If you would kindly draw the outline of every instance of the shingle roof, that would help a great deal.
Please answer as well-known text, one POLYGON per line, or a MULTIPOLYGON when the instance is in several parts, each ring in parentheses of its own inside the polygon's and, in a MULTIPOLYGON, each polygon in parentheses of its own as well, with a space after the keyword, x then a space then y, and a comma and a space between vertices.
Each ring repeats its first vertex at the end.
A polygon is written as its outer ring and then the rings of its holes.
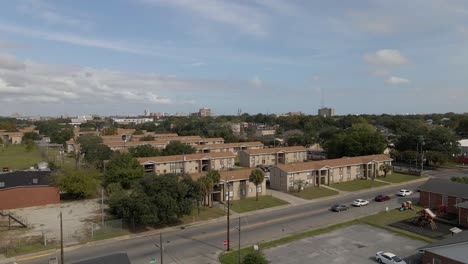
POLYGON ((110 147, 114 147, 121 146, 130 147, 144 145, 167 145, 169 142, 166 140, 157 140, 153 141, 131 141, 127 142, 119 141, 121 142, 115 141, 106 141, 102 143, 110 147))
POLYGON ((256 149, 244 150, 244 152, 251 155, 264 154, 268 154, 282 152, 289 152, 306 151, 305 147, 301 146, 294 146, 290 147, 282 147, 272 148, 256 149))
POLYGON ((468 209, 468 201, 464 201, 466 202, 459 203, 455 205, 455 206, 459 208, 468 209))
POLYGON ((304 162, 288 164, 280 164, 276 166, 284 171, 289 172, 293 172, 313 170, 318 170, 325 167, 339 167, 352 165, 357 164, 366 164, 372 161, 378 161, 380 162, 385 161, 389 161, 393 160, 388 156, 383 154, 379 154, 377 155, 373 155, 353 157, 347 157, 336 159, 323 160, 319 161, 304 162))
MULTIPOLYGON (((259 170, 254 168, 253 168, 250 168, 246 169, 233 170, 225 171, 219 171, 220 177, 220 181, 231 181, 244 180, 249 179, 250 175, 253 170, 259 170)), ((198 180, 198 179, 203 176, 207 174, 205 173, 193 173, 195 174, 190 174, 190 175, 194 181, 198 180)))
POLYGON ((192 160, 198 160, 206 158, 209 159, 217 158, 221 158, 236 157, 235 153, 229 152, 215 152, 213 153, 200 153, 181 155, 160 156, 154 157, 149 157, 137 158, 141 165, 142 164, 149 162, 153 163, 172 162, 183 161, 185 157, 186 162, 187 161, 192 160))
POLYGON ((264 144, 263 143, 256 141, 258 142, 245 142, 231 143, 217 144, 199 145, 194 146, 194 148, 199 149, 203 149, 210 148, 208 149, 219 148, 229 148, 245 146, 247 147, 250 146, 262 146, 263 148, 264 144))
POLYGON ((436 179, 432 178, 427 181, 417 189, 423 191, 440 194, 467 199, 468 199, 468 184, 454 182, 447 180, 436 179))
POLYGON ((42 186, 47 185, 45 186, 53 185, 49 178, 51 171, 12 171, 14 172, 0 173, 0 182, 4 182, 5 186, 0 188, 0 190, 7 188, 21 187, 28 186, 42 186), (37 179, 37 183, 33 183, 33 179, 37 179))
POLYGON ((460 261, 464 263, 468 258, 468 231, 464 231, 453 235, 445 239, 434 242, 418 249, 419 250, 435 253, 438 255, 444 256, 450 259, 460 261))

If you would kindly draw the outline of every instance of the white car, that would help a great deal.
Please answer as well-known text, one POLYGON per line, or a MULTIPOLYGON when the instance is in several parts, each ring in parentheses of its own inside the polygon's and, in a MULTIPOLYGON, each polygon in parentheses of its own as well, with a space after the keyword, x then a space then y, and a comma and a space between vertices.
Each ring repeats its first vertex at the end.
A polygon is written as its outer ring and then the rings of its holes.
POLYGON ((392 253, 380 251, 376 253, 376 259, 379 263, 392 264, 406 264, 406 262, 394 254, 392 253))
POLYGON ((396 194, 399 196, 408 196, 412 194, 412 191, 404 189, 402 189, 396 194))
POLYGON ((355 206, 360 206, 358 207, 364 206, 369 204, 369 201, 361 199, 357 199, 353 201, 352 205, 355 206))

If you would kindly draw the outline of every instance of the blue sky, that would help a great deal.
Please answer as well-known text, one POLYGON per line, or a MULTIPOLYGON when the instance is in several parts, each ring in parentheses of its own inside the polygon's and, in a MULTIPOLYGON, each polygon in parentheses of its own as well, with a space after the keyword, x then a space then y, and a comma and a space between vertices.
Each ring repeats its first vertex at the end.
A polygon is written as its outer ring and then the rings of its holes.
POLYGON ((326 106, 335 107, 338 114, 466 112, 468 103, 467 71, 468 47, 468 1, 458 0, 324 1, 262 0, 170 0, 56 1, 36 0, 9 1, 0 1, 0 115, 9 115, 16 112, 24 115, 97 114, 139 114, 146 108, 153 112, 193 112, 202 107, 209 107, 219 114, 235 114, 238 108, 250 113, 280 113, 295 111, 316 114, 323 93, 326 106))

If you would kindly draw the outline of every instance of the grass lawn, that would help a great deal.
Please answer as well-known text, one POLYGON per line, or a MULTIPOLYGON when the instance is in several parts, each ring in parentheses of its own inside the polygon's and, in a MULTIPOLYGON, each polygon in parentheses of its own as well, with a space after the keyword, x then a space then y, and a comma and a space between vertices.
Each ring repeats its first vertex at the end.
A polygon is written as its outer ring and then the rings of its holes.
POLYGON ((14 256, 28 254, 47 250, 54 249, 58 246, 54 244, 52 244, 45 246, 43 244, 39 243, 35 243, 28 245, 20 246, 16 248, 8 248, 5 255, 7 258, 14 257, 14 256))
POLYGON ((332 184, 330 187, 338 189, 344 191, 357 191, 372 188, 388 185, 387 183, 379 182, 380 181, 366 180, 353 180, 353 181, 338 183, 332 184))
POLYGON ((184 216, 180 219, 183 225, 184 224, 188 224, 199 221, 203 221, 216 218, 223 217, 224 215, 224 210, 223 210, 219 208, 212 207, 212 208, 201 206, 200 207, 200 211, 199 215, 198 212, 197 207, 193 208, 191 215, 184 216))
POLYGON ((393 172, 391 173, 393 174, 388 175, 384 178, 379 178, 380 180, 392 183, 399 183, 403 182, 408 181, 419 179, 422 177, 420 176, 419 176, 404 174, 393 172))
POLYGON ((8 145, 4 147, 0 147, 0 168, 7 167, 10 169, 29 169, 29 167, 37 165, 37 163, 42 162, 43 160, 38 149, 36 147, 29 152, 25 150, 25 145, 8 145))
POLYGON ((290 192, 289 194, 305 199, 309 200, 323 197, 335 195, 339 193, 340 192, 323 187, 309 187, 305 188, 300 192, 290 192))
POLYGON ((255 197, 243 199, 241 200, 233 201, 231 208, 234 212, 240 213, 252 211, 267 208, 283 205, 288 204, 287 202, 277 198, 270 196, 259 196, 259 200, 257 202, 255 197))

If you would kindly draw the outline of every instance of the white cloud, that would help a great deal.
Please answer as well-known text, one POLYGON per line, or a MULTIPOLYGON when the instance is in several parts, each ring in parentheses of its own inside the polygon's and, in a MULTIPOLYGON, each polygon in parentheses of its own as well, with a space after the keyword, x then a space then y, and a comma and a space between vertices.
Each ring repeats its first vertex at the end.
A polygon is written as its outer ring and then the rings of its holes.
POLYGON ((377 76, 381 76, 385 77, 390 75, 391 74, 388 70, 378 69, 374 71, 373 74, 373 75, 377 76))
POLYGON ((7 54, 1 54, 0 52, 0 69, 6 69, 15 70, 22 69, 25 67, 24 63, 17 61, 15 57, 11 55, 7 54))
POLYGON ((397 85, 408 84, 410 81, 408 79, 399 77, 391 76, 385 81, 386 84, 391 85, 397 85))
POLYGON ((251 85, 257 88, 259 88, 263 87, 263 82, 258 76, 254 76, 254 78, 250 81, 251 85))
POLYGON ((268 32, 265 20, 265 15, 250 6, 240 4, 240 3, 228 0, 142 0, 143 3, 153 5, 162 5, 184 10, 192 14, 200 17, 204 19, 213 21, 224 24, 237 29, 239 31, 253 35, 264 36, 268 34, 268 32))
POLYGON ((383 50, 379 50, 374 53, 365 55, 364 58, 365 61, 370 64, 387 66, 402 65, 409 63, 409 60, 397 50, 385 49, 381 49, 383 50))

